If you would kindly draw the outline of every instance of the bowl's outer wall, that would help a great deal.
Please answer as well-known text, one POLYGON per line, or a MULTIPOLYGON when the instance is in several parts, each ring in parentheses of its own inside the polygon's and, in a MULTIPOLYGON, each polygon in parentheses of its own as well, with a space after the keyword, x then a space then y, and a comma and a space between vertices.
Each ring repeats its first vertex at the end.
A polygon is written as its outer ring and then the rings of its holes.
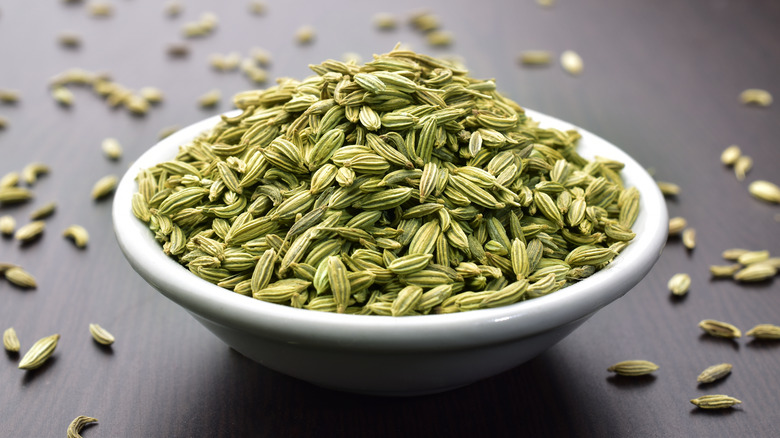
POLYGON ((357 357, 354 351, 320 347, 316 345, 293 344, 255 334, 247 336, 246 332, 219 324, 192 313, 192 316, 231 348, 270 369, 323 387, 363 394, 387 396, 411 396, 437 393, 463 386, 506 371, 533 358, 567 336, 588 319, 592 314, 542 333, 528 337, 520 337, 513 341, 467 349, 423 352, 389 352, 375 351, 361 352, 357 357), (312 355, 316 355, 316 366, 312 366, 312 355))
POLYGON ((642 167, 621 150, 589 132, 548 116, 528 110, 528 114, 544 126, 578 130, 583 135, 578 151, 586 157, 600 155, 626 163, 623 174, 627 186, 636 186, 641 194, 641 211, 634 228, 638 236, 609 267, 581 282, 544 297, 504 307, 457 314, 398 318, 354 315, 338 315, 291 308, 249 299, 227 291, 198 278, 163 253, 147 227, 132 215, 130 200, 137 187, 133 179, 139 170, 172 158, 180 146, 215 124, 220 117, 213 117, 190 126, 165 139, 141 156, 122 179, 117 189, 113 209, 115 231, 120 247, 135 270, 161 293, 187 310, 224 341, 245 355, 278 371, 325 386, 366 393, 425 393, 463 385, 502 371, 526 361, 560 340, 596 311, 626 293, 647 274, 657 259, 666 239, 668 216, 663 198, 655 183, 642 167), (368 375, 355 386, 342 371, 366 362, 392 363, 385 373, 368 375), (441 370, 445 363, 449 363, 445 379, 441 370), (409 370, 418 370, 414 377, 409 376, 409 370))

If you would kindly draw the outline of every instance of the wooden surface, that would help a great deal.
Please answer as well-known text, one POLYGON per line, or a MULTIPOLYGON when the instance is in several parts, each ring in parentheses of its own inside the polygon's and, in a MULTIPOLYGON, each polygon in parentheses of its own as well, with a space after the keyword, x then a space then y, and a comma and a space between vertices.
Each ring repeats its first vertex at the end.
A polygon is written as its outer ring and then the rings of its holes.
POLYGON ((715 0, 681 1, 561 0, 549 10, 532 1, 428 2, 456 39, 450 50, 434 50, 404 23, 395 31, 379 32, 370 23, 374 12, 387 11, 405 18, 418 2, 272 1, 263 17, 248 13, 246 2, 187 1, 182 16, 169 20, 158 2, 116 0, 112 18, 90 18, 85 4, 67 5, 60 1, 32 2, 0 1, 0 88, 20 89, 23 100, 15 106, 0 105, 0 115, 10 123, 0 134, 0 176, 35 160, 49 164, 53 170, 34 185, 35 202, 0 209, 25 224, 31 210, 53 199, 60 204, 42 239, 24 247, 10 239, 0 239, 0 261, 22 264, 39 279, 37 290, 22 290, 0 280, 0 329, 15 326, 25 351, 37 339, 57 332, 63 336, 53 358, 40 370, 25 372, 16 368, 19 356, 5 355, 0 366, 0 437, 63 436, 70 421, 78 415, 96 416, 101 423, 84 430, 84 437, 186 436, 740 436, 780 436, 780 342, 726 341, 703 336, 696 324, 705 317, 729 321, 745 331, 757 323, 780 323, 780 279, 748 287, 710 279, 707 265, 721 263, 720 251, 734 246, 780 252, 780 208, 751 198, 746 183, 756 179, 779 181, 780 103, 764 109, 740 105, 738 95, 745 88, 766 88, 780 98, 780 3, 770 0, 740 1, 715 0), (91 202, 89 195, 93 183, 106 174, 122 175, 132 160, 155 142, 159 129, 173 124, 186 125, 230 108, 229 95, 252 86, 240 73, 217 73, 207 66, 210 53, 264 47, 274 54, 270 77, 306 77, 307 65, 354 51, 364 57, 390 50, 398 40, 433 55, 461 54, 475 77, 496 77, 499 89, 521 104, 582 126, 619 146, 656 173, 657 179, 679 183, 683 193, 669 202, 670 214, 685 216, 698 233, 698 248, 688 253, 679 241, 670 241, 650 275, 623 298, 598 313, 573 334, 536 359, 503 374, 449 393, 408 399, 371 398, 327 391, 263 368, 227 348, 182 310, 151 289, 126 263, 113 237, 109 201, 91 202), (87 89, 76 89, 73 108, 62 108, 50 100, 48 78, 70 67, 107 71, 127 87, 157 86, 166 93, 166 101, 143 118, 110 108, 87 89), (515 60, 526 49, 577 50, 586 64, 581 77, 570 77, 557 65, 523 69, 515 60), (210 9, 220 18, 215 34, 190 42, 191 54, 183 59, 168 58, 166 45, 181 40, 180 27, 210 9), (605 369, 614 362, 636 358, 652 360, 662 367, 651 378, 613 378, 605 369), (718 161, 720 153, 729 144, 738 144, 756 163, 743 183, 718 161), (727 393, 745 402, 736 409, 713 412, 698 411, 687 400, 708 393, 727 393), (732 362, 733 375, 709 387, 696 387, 696 375, 708 365, 732 362), (694 280, 688 298, 672 300, 665 283, 676 272, 688 272, 694 280), (87 249, 79 250, 59 235, 72 222, 85 226, 92 236, 87 249), (112 348, 101 348, 90 339, 87 326, 97 321, 118 337, 112 348), (100 141, 115 136, 126 148, 121 162, 110 162, 101 154, 100 141), (214 87, 223 90, 223 104, 209 111, 196 107, 197 97, 214 87), (303 48, 294 43, 294 30, 306 23, 316 27, 316 42, 303 48), (84 42, 79 49, 63 49, 56 37, 65 30, 78 31, 84 42))

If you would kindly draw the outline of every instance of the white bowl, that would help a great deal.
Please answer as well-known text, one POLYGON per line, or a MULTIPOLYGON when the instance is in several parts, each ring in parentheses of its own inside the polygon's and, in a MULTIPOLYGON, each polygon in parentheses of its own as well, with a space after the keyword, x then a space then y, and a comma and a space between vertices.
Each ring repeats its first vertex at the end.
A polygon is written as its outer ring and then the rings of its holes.
POLYGON ((131 196, 138 189, 134 179, 139 170, 173 158, 179 146, 217 123, 220 117, 213 117, 194 124, 161 141, 141 156, 124 176, 117 189, 113 206, 114 229, 120 246, 131 265, 150 285, 192 314, 194 318, 235 350, 269 368, 320 386, 351 392, 384 395, 413 395, 439 392, 469 384, 510 369, 536 356, 565 337, 601 308, 625 294, 647 274, 659 256, 667 235, 667 210, 662 196, 654 181, 640 165, 619 148, 591 133, 554 118, 528 110, 528 115, 546 127, 578 130, 582 135, 578 150, 584 157, 603 156, 625 162, 623 174, 626 185, 636 187, 641 193, 641 211, 633 228, 637 237, 607 268, 582 281, 546 296, 503 307, 453 314, 398 317, 333 314, 293 308, 252 299, 221 288, 197 277, 164 253, 145 224, 134 217, 131 211, 131 196))

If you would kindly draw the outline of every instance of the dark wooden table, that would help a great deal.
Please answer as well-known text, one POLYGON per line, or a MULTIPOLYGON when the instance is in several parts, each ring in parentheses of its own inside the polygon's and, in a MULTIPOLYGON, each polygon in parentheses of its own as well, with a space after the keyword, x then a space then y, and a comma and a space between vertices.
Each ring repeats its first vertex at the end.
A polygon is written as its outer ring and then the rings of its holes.
POLYGON ((617 0, 558 1, 554 8, 544 9, 531 0, 428 2, 456 42, 448 49, 432 49, 404 20, 418 3, 406 0, 391 2, 271 2, 265 15, 250 15, 246 2, 188 1, 180 17, 167 18, 158 2, 116 0, 111 18, 90 18, 86 3, 0 1, 0 88, 19 89, 23 101, 0 109, 9 126, 0 132, 0 176, 37 160, 53 169, 34 185, 35 202, 0 209, 25 224, 31 210, 53 199, 60 204, 42 239, 24 247, 10 239, 0 239, 0 261, 22 264, 39 279, 37 290, 22 290, 0 280, 0 329, 15 326, 25 350, 37 339, 56 332, 63 335, 54 356, 42 369, 26 372, 16 369, 19 356, 5 355, 0 368, 0 434, 4 437, 63 436, 70 421, 78 415, 96 416, 101 422, 83 432, 88 437, 185 436, 780 436, 780 342, 724 341, 702 335, 696 324, 705 317, 729 321, 745 331, 757 323, 780 323, 779 279, 749 287, 710 278, 707 266, 721 262, 720 251, 736 246, 780 253, 780 208, 751 198, 746 185, 757 178, 780 182, 780 105, 762 108, 741 106, 737 96, 745 88, 765 88, 780 96, 780 3, 770 0, 631 1, 617 0), (183 311, 153 290, 128 266, 113 237, 109 200, 93 203, 89 195, 93 183, 106 174, 123 174, 133 159, 154 143, 161 128, 176 124, 183 126, 229 108, 231 94, 254 86, 238 72, 220 74, 208 66, 208 55, 264 47, 274 55, 270 76, 304 78, 309 65, 353 51, 364 57, 390 50, 397 40, 434 55, 461 54, 475 77, 495 77, 500 89, 521 104, 577 124, 619 145, 662 180, 679 183, 683 193, 668 202, 671 215, 683 215, 698 232, 698 247, 688 253, 679 241, 670 241, 652 272, 634 289, 546 353, 506 373, 455 391, 418 398, 382 399, 327 391, 269 370, 230 350, 183 311), (47 85, 50 77, 71 67, 109 71, 117 82, 134 89, 150 85, 164 90, 166 101, 141 118, 110 108, 87 89, 75 89, 76 104, 66 109, 52 102, 47 85), (522 68, 516 56, 527 49, 577 50, 586 62, 582 76, 570 77, 556 63, 544 68, 522 68), (190 56, 174 60, 165 53, 169 44, 182 40, 180 27, 208 10, 216 13, 220 24, 213 35, 189 41, 190 56), (662 366, 651 378, 615 378, 605 371, 612 362, 643 357, 662 366), (719 160, 721 150, 735 143, 754 159, 754 167, 742 183, 719 160), (695 409, 687 400, 708 393, 726 393, 745 402, 736 409, 708 412, 695 409), (707 366, 724 361, 735 365, 731 376, 706 388, 696 386, 696 375, 707 366), (672 300, 666 282, 676 272, 689 272, 694 283, 686 299, 672 300), (79 250, 59 235, 72 222, 85 226, 92 236, 87 249, 79 250), (118 337, 112 348, 99 348, 86 331, 89 322, 101 323, 118 337), (379 32, 372 24, 373 14, 384 10, 403 19, 397 31, 379 32), (101 153, 100 142, 114 136, 126 149, 120 162, 110 162, 101 153), (214 87, 223 90, 222 105, 207 111, 196 106, 197 97, 214 87), (313 44, 303 47, 294 43, 295 30, 310 23, 318 33, 313 44), (63 49, 56 40, 61 31, 79 32, 84 43, 77 49, 63 49))

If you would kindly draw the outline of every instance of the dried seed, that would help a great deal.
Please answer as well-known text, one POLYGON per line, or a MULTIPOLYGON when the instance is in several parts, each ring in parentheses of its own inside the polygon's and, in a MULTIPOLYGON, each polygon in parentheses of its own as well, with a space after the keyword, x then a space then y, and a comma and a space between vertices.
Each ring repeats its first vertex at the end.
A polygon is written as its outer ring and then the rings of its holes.
POLYGON ((81 44, 81 38, 78 34, 71 32, 63 32, 58 36, 58 40, 60 44, 64 47, 71 48, 79 47, 81 44))
POLYGON ((753 165, 753 161, 751 157, 744 155, 739 157, 736 161, 734 165, 734 170, 736 178, 740 181, 743 181, 747 173, 751 170, 753 165))
POLYGON ((19 362, 18 368, 21 369, 30 370, 38 368, 44 364, 54 351, 61 335, 55 334, 36 341, 19 362))
POLYGON ((17 286, 24 288, 37 288, 37 283, 34 277, 22 268, 17 266, 13 266, 5 270, 5 277, 8 281, 17 286))
POLYGON ((448 31, 438 30, 433 30, 427 34, 426 38, 429 45, 436 47, 443 47, 451 45, 453 43, 454 37, 452 33, 448 31))
POLYGON ((14 187, 18 185, 20 180, 20 174, 17 172, 9 172, 3 176, 0 180, 0 189, 10 187, 14 187))
POLYGON ((680 187, 676 184, 670 182, 656 181, 657 184, 663 195, 668 196, 677 196, 680 192, 680 187))
POLYGON ((758 282, 768 280, 775 276, 777 273, 777 269, 771 265, 765 264, 759 262, 748 266, 740 270, 733 275, 734 279, 741 282, 758 282))
POLYGON ((408 275, 419 271, 425 268, 431 260, 433 256, 432 254, 410 254, 393 260, 386 268, 398 275, 408 275))
POLYGON ((78 416, 72 421, 68 427, 67 432, 67 438, 83 438, 80 434, 81 430, 87 425, 91 423, 96 423, 99 421, 95 418, 84 416, 78 416))
POLYGON ((13 104, 17 103, 20 99, 20 94, 17 90, 7 89, 0 89, 0 103, 9 104, 13 104))
POLYGON ((37 180, 38 176, 50 173, 50 168, 46 164, 34 162, 27 165, 23 168, 21 175, 25 182, 30 185, 34 184, 37 180))
POLYGON ((169 45, 167 49, 168 55, 175 58, 179 58, 188 56, 190 51, 189 46, 185 43, 175 43, 169 45))
POLYGON ((108 158, 113 160, 117 160, 121 158, 122 152, 122 147, 118 141, 114 138, 106 138, 101 142, 101 147, 104 153, 108 158))
POLYGON ((255 47, 250 49, 249 53, 252 60, 259 65, 264 67, 268 67, 271 63, 272 59, 271 53, 267 50, 259 47, 255 47))
POLYGON ((221 91, 217 89, 213 89, 205 93, 198 98, 198 102, 199 106, 203 108, 207 108, 212 107, 217 105, 221 99, 221 91))
POLYGON ((520 55, 520 62, 524 65, 531 65, 535 66, 542 65, 546 65, 550 63, 552 59, 552 55, 549 51, 541 50, 531 50, 525 51, 520 55))
POLYGON ((139 94, 141 98, 142 98, 151 104, 156 104, 162 102, 164 98, 162 91, 154 87, 144 87, 139 90, 139 94))
POLYGON ((649 361, 643 360, 629 360, 627 361, 619 362, 609 367, 607 370, 623 376, 640 376, 649 374, 659 369, 659 366, 649 361))
POLYGON ((398 296, 393 302, 391 308, 391 316, 400 316, 409 314, 417 305, 420 301, 424 290, 420 287, 410 285, 405 287, 398 292, 398 296))
POLYGON ((720 364, 714 365, 707 368, 703 371, 700 374, 697 378, 697 383, 710 383, 723 378, 729 374, 732 369, 732 365, 728 363, 722 363, 720 364))
POLYGON ((707 319, 699 322, 699 327, 707 333, 713 336, 732 339, 741 337, 741 331, 731 324, 715 320, 707 319))
POLYGON ((306 45, 310 44, 314 41, 315 37, 315 31, 313 27, 306 25, 308 26, 303 26, 298 29, 295 34, 295 39, 298 44, 302 45, 306 45))
POLYGON ((333 294, 333 298, 336 303, 338 313, 344 313, 348 304, 349 298, 351 294, 351 286, 347 274, 347 270, 339 257, 333 256, 327 257, 327 275, 331 290, 333 294))
POLYGON ((164 4, 163 8, 165 15, 171 17, 175 17, 181 14, 183 10, 183 5, 181 1, 177 0, 169 0, 164 4))
POLYGON ((16 221, 12 216, 8 215, 3 215, 5 216, 0 217, 0 234, 8 236, 13 235, 16 227, 16 221))
POLYGON ((759 324, 754 327, 747 332, 745 336, 750 336, 756 339, 772 340, 776 340, 780 339, 780 326, 769 324, 759 324))
POLYGON ((739 264, 734 264, 730 265, 710 265, 710 272, 713 277, 721 278, 726 277, 731 277, 738 271, 743 267, 739 264))
POLYGON ((22 242, 28 242, 39 237, 43 233, 45 229, 45 222, 41 221, 33 221, 19 228, 14 235, 15 239, 16 239, 22 242))
POLYGON ((95 341, 103 345, 110 345, 114 343, 115 339, 113 335, 99 325, 98 324, 90 323, 89 328, 90 333, 95 341))
POLYGON ((751 251, 747 249, 737 248, 729 249, 722 252, 722 257, 727 260, 738 260, 740 256, 751 251))
POLYGON ((687 225, 687 221, 682 217, 674 217, 669 220, 668 232, 669 236, 674 236, 678 235, 685 229, 687 225))
POLYGON ((55 86, 52 91, 52 98, 58 103, 63 106, 71 106, 74 102, 75 98, 72 92, 66 88, 62 86, 55 86))
POLYGON ((251 13, 258 15, 262 15, 266 13, 267 7, 267 3, 263 0, 252 0, 249 4, 249 9, 251 13))
POLYGON ((8 125, 8 120, 5 118, 0 116, 0 130, 1 130, 5 129, 8 125))
POLYGON ((561 65, 566 72, 572 75, 576 76, 582 73, 583 67, 583 62, 580 56, 575 52, 570 50, 566 50, 561 54, 560 61, 561 65))
POLYGON ((780 188, 775 184, 768 181, 758 180, 752 182, 749 186, 749 190, 752 195, 757 198, 764 201, 774 203, 780 203, 780 188))
POLYGON ((425 32, 429 32, 434 30, 439 27, 439 18, 435 15, 428 11, 422 10, 416 12, 411 15, 410 20, 410 24, 415 28, 420 31, 425 32))
POLYGON ((671 277, 668 283, 668 287, 672 294, 678 296, 682 296, 686 295, 690 287, 691 279, 689 275, 684 273, 678 273, 671 277))
POLYGON ((63 236, 67 238, 71 238, 76 246, 80 248, 85 248, 88 242, 89 236, 87 230, 83 227, 79 225, 72 225, 67 228, 63 231, 63 236))
POLYGON ((31 220, 37 220, 46 218, 52 215, 55 211, 57 206, 55 202, 50 202, 34 210, 30 215, 31 220))
POLYGON ((770 255, 769 250, 762 250, 760 251, 748 251, 741 254, 736 258, 737 262, 743 265, 749 265, 767 260, 769 259, 770 255))
POLYGON ((94 17, 99 17, 99 18, 111 16, 113 12, 113 5, 110 3, 98 0, 93 0, 88 6, 89 13, 94 17))
POLYGON ((747 105, 754 105, 763 107, 767 107, 771 105, 773 100, 772 95, 768 91, 761 89, 746 89, 740 93, 740 103, 747 105))
POLYGON ((398 24, 398 20, 394 15, 387 13, 378 13, 373 17, 373 21, 377 29, 384 30, 391 30, 396 28, 398 24))
POLYGON ((4 187, 0 189, 0 203, 8 204, 24 202, 33 198, 33 195, 31 191, 27 189, 19 187, 4 187))
POLYGON ((3 340, 4 348, 9 352, 20 352, 20 343, 17 335, 13 327, 12 327, 5 330, 3 334, 3 340))
POLYGON ((691 403, 702 409, 718 409, 729 408, 737 404, 743 403, 740 400, 726 395, 706 395, 690 400, 691 403))
POLYGON ((690 250, 694 249, 696 245, 696 232, 694 228, 686 228, 682 233, 682 241, 685 247, 690 250))
POLYGON ((734 165, 741 155, 741 148, 737 145, 731 145, 724 150, 721 155, 721 162, 726 165, 730 166, 734 165))
POLYGON ((98 200, 108 196, 113 193, 118 183, 118 178, 113 175, 109 175, 102 178, 95 183, 92 190, 91 194, 92 200, 98 200))

